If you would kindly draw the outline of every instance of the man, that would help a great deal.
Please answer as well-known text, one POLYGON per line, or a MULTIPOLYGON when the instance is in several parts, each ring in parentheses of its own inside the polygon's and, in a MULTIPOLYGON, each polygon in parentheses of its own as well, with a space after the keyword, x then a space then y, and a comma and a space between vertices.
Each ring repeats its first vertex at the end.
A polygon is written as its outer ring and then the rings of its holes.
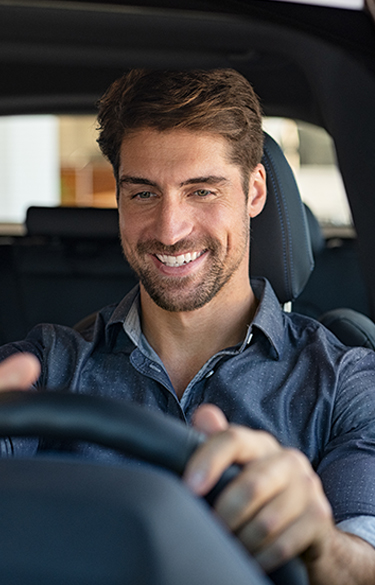
MULTIPOLYGON (((284 315, 268 283, 263 281, 249 282, 249 220, 260 213, 266 200, 265 171, 260 162, 262 151, 261 117, 258 101, 246 80, 234 71, 150 72, 135 69, 113 84, 101 101, 99 109, 100 134, 99 145, 112 164, 117 183, 121 240, 125 254, 140 279, 140 286, 115 307, 108 307, 99 313, 95 326, 81 335, 71 329, 45 325, 35 328, 24 342, 3 347, 0 358, 26 351, 34 356, 13 356, 1 368, 1 389, 27 387, 38 379, 36 386, 121 397, 135 401, 193 423, 211 438, 192 458, 185 473, 186 484, 197 494, 207 493, 227 466, 234 462, 244 466, 241 474, 230 484, 215 504, 217 513, 267 571, 299 554, 304 559, 312 585, 365 584, 375 581, 375 502, 373 493, 375 440, 374 422, 375 355, 363 349, 347 350, 316 322, 297 315, 284 315)), ((86 445, 75 447, 82 456, 90 456, 86 445)), ((108 453, 90 451, 91 457, 108 458, 108 453)), ((18 445, 13 441, 12 450, 17 453, 18 445)), ((52 448, 44 443, 38 449, 52 448)))

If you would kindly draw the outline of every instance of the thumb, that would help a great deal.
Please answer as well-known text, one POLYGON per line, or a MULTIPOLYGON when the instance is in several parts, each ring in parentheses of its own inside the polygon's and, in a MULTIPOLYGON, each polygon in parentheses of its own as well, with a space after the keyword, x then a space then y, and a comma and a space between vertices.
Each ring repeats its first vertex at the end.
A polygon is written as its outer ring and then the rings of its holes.
POLYGON ((37 380, 40 374, 40 363, 34 355, 25 353, 24 354, 20 353, 11 356, 3 361, 0 365, 0 391, 19 390, 26 390, 37 380))
POLYGON ((228 427, 228 422, 222 410, 213 404, 204 404, 198 407, 193 416, 193 427, 207 435, 211 435, 218 432, 223 431, 228 427))

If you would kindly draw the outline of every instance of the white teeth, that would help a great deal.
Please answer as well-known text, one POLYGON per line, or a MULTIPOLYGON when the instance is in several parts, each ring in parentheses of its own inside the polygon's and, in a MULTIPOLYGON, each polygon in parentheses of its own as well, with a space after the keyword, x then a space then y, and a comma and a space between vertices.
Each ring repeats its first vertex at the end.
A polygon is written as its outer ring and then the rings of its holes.
POLYGON ((167 266, 172 267, 178 267, 191 262, 197 259, 203 252, 191 252, 193 253, 188 253, 175 256, 164 255, 160 254, 156 254, 156 256, 159 260, 161 262, 167 266))

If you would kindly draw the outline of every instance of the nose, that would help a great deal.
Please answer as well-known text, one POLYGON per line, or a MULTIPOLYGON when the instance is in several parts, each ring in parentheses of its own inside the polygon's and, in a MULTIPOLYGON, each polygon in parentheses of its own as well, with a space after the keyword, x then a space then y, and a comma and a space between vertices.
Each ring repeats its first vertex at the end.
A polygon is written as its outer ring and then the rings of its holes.
POLYGON ((187 205, 179 199, 173 199, 166 196, 160 203, 155 219, 155 238, 165 245, 171 246, 190 235, 194 226, 192 215, 187 205))

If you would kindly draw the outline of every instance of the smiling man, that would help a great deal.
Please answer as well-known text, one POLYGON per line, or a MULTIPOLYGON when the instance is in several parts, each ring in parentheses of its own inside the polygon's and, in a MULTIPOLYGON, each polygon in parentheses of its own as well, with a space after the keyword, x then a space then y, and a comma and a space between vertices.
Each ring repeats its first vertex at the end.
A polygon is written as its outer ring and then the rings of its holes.
POLYGON ((164 363, 177 395, 181 398, 185 389, 207 360, 221 350, 237 344, 243 339, 256 307, 256 301, 248 278, 249 256, 249 218, 260 212, 265 200, 265 174, 262 165, 258 164, 249 177, 245 192, 242 168, 230 161, 226 139, 208 132, 199 133, 185 129, 162 131, 146 128, 132 133, 122 141, 119 169, 119 207, 121 240, 126 257, 140 278, 140 294, 144 335, 164 363))
MULTIPOLYGON (((307 318, 283 312, 269 284, 263 279, 249 280, 250 219, 262 212, 266 196, 265 172, 261 162, 263 139, 259 103, 249 83, 233 70, 166 72, 133 70, 114 83, 99 104, 100 147, 112 164, 117 183, 121 241, 125 255, 140 278, 140 285, 115 306, 100 310, 95 324, 83 333, 57 326, 42 325, 34 329, 23 343, 6 345, 0 352, 0 359, 22 351, 36 356, 12 356, 0 366, 0 387, 4 389, 31 385, 52 390, 67 386, 74 392, 100 394, 133 400, 196 425, 211 438, 192 458, 185 475, 186 484, 199 495, 207 493, 230 463, 239 463, 243 470, 216 501, 217 513, 267 571, 300 554, 305 563, 312 585, 367 584, 375 581, 375 504, 374 492, 375 418, 375 355, 370 350, 345 348, 319 324, 307 318)), ((75 454, 117 462, 120 456, 82 444, 74 447, 75 454)), ((22 453, 26 442, 1 444, 2 453, 22 453)), ((45 441, 33 448, 41 451, 52 447, 45 441)))

